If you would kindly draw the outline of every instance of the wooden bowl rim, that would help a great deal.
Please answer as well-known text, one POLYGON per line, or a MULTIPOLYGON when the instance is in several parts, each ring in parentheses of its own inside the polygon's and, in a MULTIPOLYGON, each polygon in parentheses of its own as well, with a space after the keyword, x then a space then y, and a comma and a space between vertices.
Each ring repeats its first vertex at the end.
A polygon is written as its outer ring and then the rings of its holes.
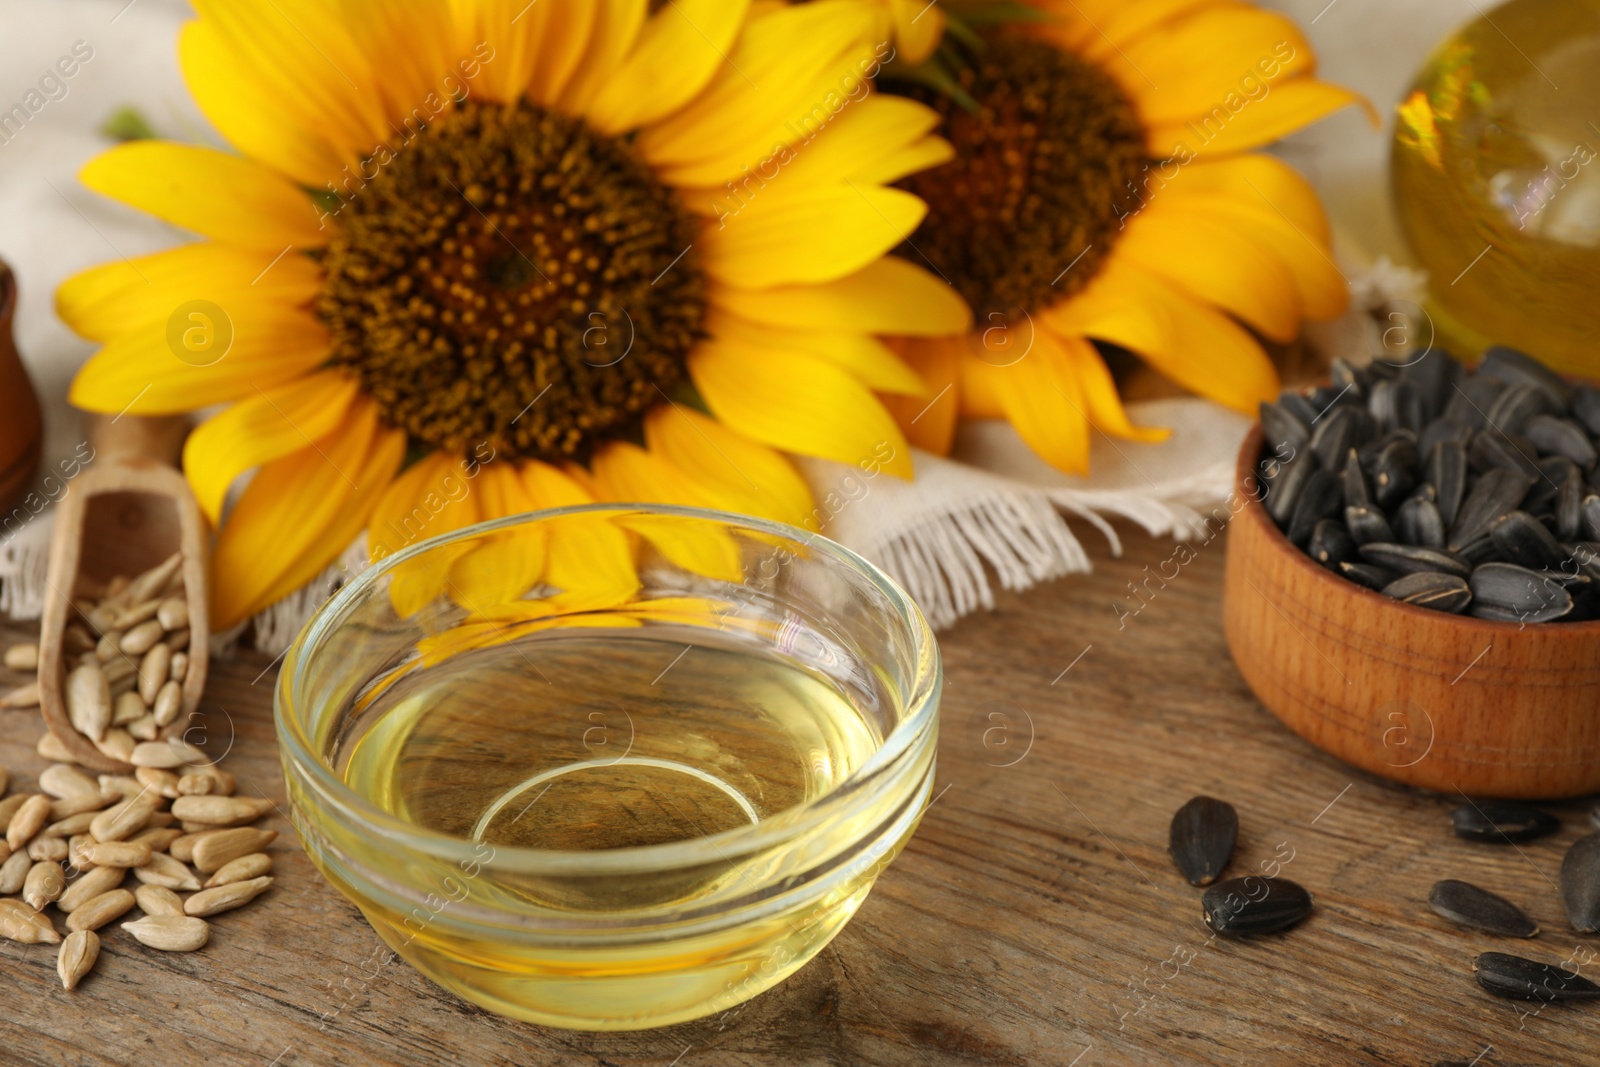
POLYGON ((1454 626, 1466 631, 1492 636, 1526 632, 1533 628, 1537 634, 1557 641, 1600 638, 1600 619, 1576 622, 1524 623, 1483 619, 1422 608, 1393 599, 1334 573, 1319 564, 1292 542, 1268 515, 1260 497, 1243 491, 1251 478, 1259 485, 1261 481, 1256 465, 1261 457, 1263 430, 1258 420, 1246 435, 1236 466, 1236 488, 1247 501, 1241 513, 1265 529, 1268 541, 1275 549, 1294 558, 1296 566, 1315 576, 1314 580, 1327 582, 1331 591, 1335 586, 1343 592, 1367 598, 1383 610, 1398 612, 1422 625, 1454 626))

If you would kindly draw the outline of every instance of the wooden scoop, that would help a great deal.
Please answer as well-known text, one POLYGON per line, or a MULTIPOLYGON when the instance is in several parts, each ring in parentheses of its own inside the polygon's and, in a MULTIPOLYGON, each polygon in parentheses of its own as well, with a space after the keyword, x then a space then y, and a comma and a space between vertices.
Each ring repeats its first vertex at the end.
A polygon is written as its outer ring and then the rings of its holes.
POLYGON ((95 453, 59 503, 54 526, 39 647, 40 704, 50 733, 84 766, 107 773, 130 774, 132 765, 106 755, 71 724, 64 697, 65 670, 64 665, 64 631, 78 617, 70 599, 100 588, 117 576, 138 577, 180 552, 190 637, 180 713, 163 732, 163 737, 181 737, 199 703, 207 675, 209 630, 207 609, 206 526, 192 492, 175 466, 186 426, 180 417, 146 418, 124 414, 115 418, 95 415, 89 436, 95 453))

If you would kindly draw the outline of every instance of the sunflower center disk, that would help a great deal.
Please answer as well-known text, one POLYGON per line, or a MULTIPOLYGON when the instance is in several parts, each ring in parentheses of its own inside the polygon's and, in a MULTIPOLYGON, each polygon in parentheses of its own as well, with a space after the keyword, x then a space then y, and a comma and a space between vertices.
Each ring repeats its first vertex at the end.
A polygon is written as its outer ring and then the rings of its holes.
POLYGON ((484 442, 513 456, 585 460, 601 441, 629 432, 645 411, 684 378, 686 356, 702 332, 705 285, 690 247, 696 228, 672 195, 622 143, 594 134, 581 121, 525 104, 506 106, 470 102, 446 114, 386 160, 378 156, 364 165, 376 178, 346 192, 324 260, 326 280, 317 308, 334 335, 333 361, 352 368, 388 423, 437 448, 461 452, 484 442))
POLYGON ((975 64, 962 72, 959 82, 980 107, 975 115, 933 88, 904 90, 942 113, 942 133, 956 148, 953 161, 907 179, 903 184, 931 205, 927 218, 902 255, 914 261, 929 259, 968 301, 979 318, 1042 309, 1079 290, 1095 275, 1119 233, 1122 205, 1147 162, 1142 129, 1133 108, 1117 86, 1090 63, 1048 44, 1023 40, 994 40, 975 64))

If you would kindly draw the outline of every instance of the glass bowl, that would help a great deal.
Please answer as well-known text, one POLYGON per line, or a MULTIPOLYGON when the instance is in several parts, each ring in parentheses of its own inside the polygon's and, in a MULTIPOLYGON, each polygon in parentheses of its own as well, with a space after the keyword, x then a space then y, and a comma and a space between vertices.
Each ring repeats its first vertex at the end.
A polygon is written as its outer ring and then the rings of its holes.
POLYGON ((312 862, 360 908, 387 945, 432 979, 470 1001, 502 1014, 556 1027, 615 1030, 665 1025, 722 1011, 768 988, 807 962, 842 928, 917 825, 933 780, 941 674, 937 647, 923 615, 888 577, 846 549, 800 529, 706 510, 621 504, 551 510, 473 526, 407 548, 369 568, 318 611, 286 655, 276 693, 277 732, 296 825, 312 862))

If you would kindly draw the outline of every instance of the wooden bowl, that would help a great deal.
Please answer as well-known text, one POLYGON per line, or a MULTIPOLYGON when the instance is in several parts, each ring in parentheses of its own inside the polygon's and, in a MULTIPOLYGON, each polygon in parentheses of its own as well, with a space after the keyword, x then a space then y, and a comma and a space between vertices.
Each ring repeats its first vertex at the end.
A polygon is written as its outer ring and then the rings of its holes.
POLYGON ((1246 437, 1237 465, 1236 496, 1245 503, 1232 518, 1226 553, 1224 623, 1229 648, 1247 684, 1272 713, 1312 744, 1366 771, 1403 783, 1448 793, 1490 797, 1557 798, 1600 792, 1600 621, 1520 625, 1452 615, 1396 602, 1325 569, 1285 538, 1259 499, 1260 426, 1246 437))

